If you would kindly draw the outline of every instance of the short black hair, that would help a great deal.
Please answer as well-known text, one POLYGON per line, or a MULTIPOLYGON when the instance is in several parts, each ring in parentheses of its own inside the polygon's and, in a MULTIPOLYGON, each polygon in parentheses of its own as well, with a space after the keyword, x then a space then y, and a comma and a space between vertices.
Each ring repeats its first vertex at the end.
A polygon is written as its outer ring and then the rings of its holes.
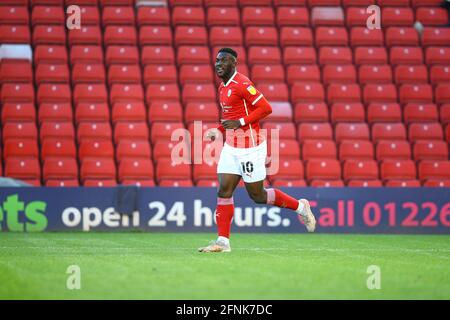
POLYGON ((217 52, 220 53, 222 52, 230 54, 233 56, 237 59, 238 55, 236 51, 230 48, 224 47, 226 48, 222 48, 217 52))

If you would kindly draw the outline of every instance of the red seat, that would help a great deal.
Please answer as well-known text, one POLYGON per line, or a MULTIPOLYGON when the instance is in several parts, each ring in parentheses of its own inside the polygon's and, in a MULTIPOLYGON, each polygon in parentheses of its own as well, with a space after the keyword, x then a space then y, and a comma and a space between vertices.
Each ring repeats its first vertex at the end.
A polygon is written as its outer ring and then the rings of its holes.
MULTIPOLYGON (((205 180, 199 180, 196 182, 196 186, 201 187, 217 187, 219 185, 217 180, 215 179, 207 179, 205 180)), ((240 187, 239 184, 238 187, 240 187)))
POLYGON ((182 93, 182 98, 184 103, 193 102, 211 102, 216 101, 216 88, 211 84, 192 84, 188 83, 183 86, 182 93))
POLYGON ((409 103, 404 108, 404 119, 406 124, 413 122, 423 122, 428 121, 433 122, 438 121, 439 118, 437 106, 431 103, 425 104, 409 103))
POLYGON ((39 24, 50 25, 54 24, 55 25, 62 25, 65 21, 65 17, 64 12, 62 7, 49 5, 51 6, 34 5, 32 9, 32 13, 31 18, 32 26, 39 24))
POLYGON ((19 3, 15 4, 8 5, 8 3, 4 3, 0 8, 0 21, 2 21, 2 24, 19 25, 19 24, 28 25, 30 20, 29 15, 28 8, 25 6, 20 6, 19 3))
POLYGON ((323 102, 325 97, 323 85, 319 82, 306 82, 308 83, 302 82, 304 83, 294 83, 291 88, 291 99, 293 103, 302 102, 323 102))
POLYGON ((363 180, 378 179, 379 175, 377 162, 374 160, 363 160, 359 159, 357 160, 345 160, 343 167, 343 172, 344 180, 348 181, 349 180, 354 180, 359 179, 363 180))
POLYGON ((397 103, 397 90, 394 84, 368 84, 364 86, 363 93, 364 101, 366 104, 379 102, 384 103, 397 103))
POLYGON ((343 27, 317 27, 315 31, 315 42, 316 46, 348 46, 349 38, 346 29, 343 27))
POLYGON ((35 65, 42 63, 67 64, 68 59, 68 55, 67 50, 65 46, 41 45, 35 46, 34 55, 34 61, 35 65))
POLYGON ((443 133, 442 126, 437 122, 435 123, 412 123, 409 127, 408 135, 410 142, 414 142, 418 140, 443 140, 443 133))
POLYGON ((250 6, 252 7, 244 7, 242 10, 242 23, 243 27, 254 26, 273 26, 275 22, 275 15, 272 7, 256 7, 250 6))
POLYGON ((39 86, 37 94, 37 101, 39 104, 43 102, 71 102, 71 90, 69 84, 48 84, 44 83, 39 86))
POLYGON ((110 111, 107 103, 89 103, 85 102, 77 104, 75 111, 75 118, 77 123, 84 121, 99 122, 106 121, 110 121, 110 111))
POLYGON ((202 179, 215 179, 217 176, 217 167, 215 163, 211 161, 209 162, 204 162, 201 164, 195 164, 191 167, 193 167, 193 178, 194 182, 195 182, 202 179))
POLYGON ((103 83, 105 80, 105 70, 103 64, 79 63, 73 64, 72 73, 72 84, 87 83, 103 83))
POLYGON ((362 26, 366 27, 368 18, 371 16, 371 13, 366 10, 366 7, 362 6, 358 7, 354 6, 356 7, 348 7, 346 10, 346 24, 348 28, 355 26, 362 26))
POLYGON ((379 64, 383 65, 387 64, 388 59, 387 58, 387 53, 385 48, 383 47, 357 47, 355 50, 355 64, 357 65, 374 64, 379 64))
POLYGON ((397 7, 386 7, 382 8, 381 17, 382 23, 382 27, 397 26, 411 26, 414 22, 414 12, 411 8, 397 7))
POLYGON ((139 42, 141 46, 145 46, 149 45, 154 46, 171 46, 173 41, 171 29, 169 26, 141 26, 139 32, 139 42))
POLYGON ((188 164, 179 164, 175 163, 169 158, 163 158, 158 161, 156 168, 156 174, 155 176, 158 182, 164 179, 191 179, 191 166, 188 164))
POLYGON ((422 48, 418 47, 399 47, 395 46, 390 48, 390 65, 406 64, 410 65, 417 64, 423 64, 423 53, 422 48))
POLYGON ((10 102, 34 102, 34 89, 32 84, 16 83, 6 83, 1 86, 1 99, 3 103, 10 102))
POLYGON ((356 83, 356 70, 354 66, 349 64, 350 65, 325 65, 323 68, 323 83, 326 85, 333 83, 356 83))
POLYGON ((86 187, 113 187, 117 186, 117 181, 114 179, 92 179, 90 178, 83 181, 83 186, 86 187))
POLYGON ((179 101, 180 97, 179 88, 178 90, 178 85, 174 83, 168 84, 151 84, 147 86, 146 93, 146 103, 150 104, 155 101, 162 101, 166 102, 171 101, 179 101))
POLYGON ((6 159, 5 164, 4 175, 7 177, 17 179, 41 179, 41 173, 39 161, 37 158, 11 158, 6 159))
POLYGON ((324 102, 320 103, 297 103, 295 107, 295 123, 304 122, 322 122, 320 121, 328 122, 329 115, 328 114, 328 106, 324 102))
POLYGON ((281 139, 296 139, 296 130, 295 125, 291 122, 276 122, 268 121, 263 123, 263 127, 267 132, 267 137, 270 138, 273 136, 272 132, 275 132, 271 130, 275 130, 278 131, 278 137, 281 139))
POLYGON ((77 154, 77 149, 75 143, 73 139, 59 138, 47 138, 41 142, 41 157, 43 161, 48 158, 53 158, 51 157, 60 158, 76 158, 77 154))
POLYGON ((183 123, 181 122, 154 122, 151 126, 151 140, 152 142, 156 142, 158 140, 170 140, 173 132, 178 129, 185 129, 183 123))
POLYGON ((47 122, 42 122, 40 130, 40 136, 41 142, 48 138, 61 138, 74 139, 75 136, 74 129, 72 122, 55 122, 45 121, 47 122))
POLYGON ((322 159, 326 158, 337 159, 337 149, 334 141, 330 140, 305 140, 302 147, 302 156, 303 160, 307 161, 313 159, 322 159))
POLYGON ((50 179, 46 181, 45 186, 48 187, 79 187, 79 183, 78 179, 50 179))
MULTIPOLYGON (((174 49, 170 46, 162 46, 154 45, 156 46, 147 45, 142 48, 141 55, 141 62, 143 66, 150 64, 172 64, 175 62, 175 58, 174 49)), ((180 56, 182 52, 182 46, 178 51, 178 55, 180 56)))
POLYGON ((70 56, 70 62, 72 65, 76 63, 103 64, 103 51, 101 46, 93 45, 75 45, 71 47, 70 56))
POLYGON ((306 187, 307 185, 304 179, 272 179, 271 181, 271 185, 275 187, 306 187))
POLYGON ((272 161, 274 158, 279 159, 300 159, 300 148, 296 139, 279 139, 281 140, 274 143, 273 139, 268 139, 268 155, 272 161))
POLYGON ((281 179, 303 179, 304 177, 304 169, 302 161, 297 159, 279 159, 278 166, 278 171, 276 172, 271 176, 269 176, 270 179, 274 178, 281 179))
POLYGON ((435 64, 444 65, 449 65, 450 63, 450 48, 444 47, 427 47, 425 50, 425 56, 426 64, 429 65, 437 65, 435 64))
POLYGON ((3 133, 2 137, 4 142, 9 139, 19 138, 28 139, 32 139, 37 140, 37 130, 35 122, 7 122, 2 125, 3 129, 3 133))
POLYGON ((123 180, 121 183, 121 185, 128 185, 140 187, 154 187, 155 185, 155 183, 153 179, 149 180, 148 179, 144 180, 141 179, 137 180, 133 179, 131 180, 123 180))
POLYGON ((426 47, 431 46, 444 46, 448 45, 448 40, 450 37, 450 30, 449 28, 441 27, 426 27, 428 28, 424 28, 422 35, 422 46, 426 47))
MULTIPOLYGON (((449 124, 450 122, 450 104, 444 104, 440 106, 440 119, 441 123, 445 124, 449 124)), ((445 135, 448 137, 450 137, 449 135, 445 135)), ((450 141, 450 139, 446 139, 450 141)))
POLYGON ((377 143, 376 150, 377 160, 396 159, 411 159, 411 148, 409 142, 401 140, 395 141, 386 140, 382 140, 377 143))
POLYGON ((146 121, 146 109, 143 102, 133 102, 129 103, 119 102, 113 105, 112 112, 112 118, 113 122, 122 121, 146 121))
POLYGON ((359 82, 362 84, 383 84, 392 83, 392 68, 388 65, 361 65, 359 68, 359 82))
POLYGON ((243 46, 243 35, 241 27, 236 27, 232 26, 228 27, 215 26, 210 28, 209 38, 209 42, 210 46, 243 46))
POLYGON ((430 141, 424 140, 419 140, 414 144, 413 151, 415 161, 428 160, 448 160, 448 144, 444 141, 428 140, 430 141))
POLYGON ((264 64, 277 64, 275 65, 281 64, 281 51, 279 47, 254 46, 249 48, 248 53, 248 60, 251 65, 264 64))
POLYGON ((77 162, 75 158, 49 158, 44 161, 43 166, 43 180, 46 181, 52 179, 63 179, 74 180, 78 179, 78 166, 77 162))
POLYGON ((375 180, 349 180, 347 184, 348 187, 381 187, 383 186, 381 181, 377 179, 375 180))
POLYGON ((177 68, 173 65, 162 65, 148 64, 144 70, 144 84, 146 85, 150 83, 173 83, 177 81, 177 68))
POLYGON ((375 123, 372 127, 372 140, 374 143, 383 140, 406 140, 406 131, 405 127, 403 123, 375 123))
POLYGON ((36 79, 36 84, 38 85, 45 82, 58 83, 68 83, 70 78, 69 74, 69 70, 66 64, 39 64, 36 69, 35 77, 36 79))
POLYGON ((291 46, 283 48, 283 60, 285 65, 294 64, 315 64, 317 60, 316 52, 313 47, 298 47, 291 46))
POLYGON ((206 28, 202 26, 177 26, 175 29, 174 39, 175 37, 175 46, 177 47, 181 45, 207 45, 208 40, 208 36, 206 28))
POLYGON ((388 180, 385 184, 386 187, 419 187, 421 186, 419 181, 414 179, 403 180, 399 180, 395 179, 397 180, 388 180))
POLYGON ((107 6, 103 8, 102 17, 102 21, 104 26, 115 25, 133 25, 134 27, 135 21, 134 10, 132 7, 122 6, 107 6))
POLYGON ((321 76, 320 70, 318 66, 314 64, 309 65, 289 65, 287 68, 287 82, 290 86, 296 82, 320 82, 321 76))
POLYGON ((340 143, 339 148, 339 160, 343 161, 351 159, 374 159, 374 152, 372 143, 370 141, 358 140, 345 140, 340 143))
POLYGON ((80 143, 79 148, 79 158, 81 161, 86 158, 114 158, 114 148, 112 142, 108 140, 104 140, 98 139, 100 140, 85 140, 80 143))
POLYGON ((148 119, 150 123, 156 121, 182 121, 182 108, 179 102, 169 102, 165 103, 161 101, 158 101, 151 103, 149 108, 148 119))
POLYGON ((425 187, 450 187, 450 179, 429 179, 422 185, 425 187))
POLYGON ((438 84, 435 89, 435 100, 437 104, 450 103, 450 83, 444 83, 442 84, 438 84))
POLYGON ((134 159, 140 158, 151 159, 151 154, 152 154, 149 142, 145 140, 125 140, 123 139, 118 142, 116 150, 116 158, 120 164, 123 159, 129 158, 134 159))
POLYGON ((419 46, 419 37, 417 31, 412 27, 389 27, 386 32, 386 43, 387 47, 398 46, 419 46))
POLYGON ((450 66, 443 66, 435 65, 430 68, 430 81, 432 85, 437 85, 441 83, 450 83, 450 66))
POLYGON ((160 159, 177 157, 180 161, 184 159, 189 162, 190 153, 188 155, 190 148, 186 140, 180 141, 181 142, 175 141, 170 141, 170 137, 167 139, 157 140, 153 145, 153 151, 152 151, 155 162, 158 162, 160 159), (173 147, 178 147, 177 150, 173 147))
POLYGON ((141 70, 139 64, 131 65, 122 65, 116 64, 118 65, 111 65, 108 70, 108 83, 110 86, 114 84, 120 83, 125 84, 141 84, 141 70))
POLYGON ((341 179, 341 167, 339 161, 334 159, 312 159, 307 162, 306 167, 306 176, 309 181, 314 179, 331 180, 337 180, 341 179))
POLYGON ((330 64, 351 64, 353 60, 352 56, 352 52, 350 48, 346 47, 321 47, 319 50, 319 65, 330 64))
POLYGON ((116 180, 116 167, 113 158, 85 158, 81 163, 80 174, 80 178, 83 182, 90 179, 92 180, 95 179, 116 180))
POLYGON ((285 77, 284 70, 283 66, 281 64, 275 65, 269 65, 255 64, 251 69, 251 77, 254 82, 258 84, 265 82, 284 82, 285 77))
MULTIPOLYGON (((185 105, 185 120, 187 124, 194 121, 218 121, 219 117, 219 106, 214 102, 202 103, 196 102, 192 102, 185 105)), ((181 105, 180 107, 180 117, 181 115, 181 105)))
POLYGON ((17 44, 29 44, 31 38, 30 34, 29 27, 25 25, 8 25, 0 25, 0 43, 17 44))
POLYGON ((365 113, 364 106, 360 103, 334 103, 331 107, 331 119, 332 123, 345 122, 365 122, 365 113))
POLYGON ((399 93, 399 99, 401 103, 410 103, 415 102, 420 103, 433 102, 433 91, 431 85, 427 84, 404 84, 400 86, 399 93))
POLYGON ((30 62, 26 61, 27 62, 17 61, 10 61, 5 59, 0 65, 0 83, 11 82, 23 82, 25 83, 33 81, 33 75, 32 66, 30 62))
POLYGON ((39 158, 39 152, 38 145, 36 140, 29 139, 15 138, 17 139, 12 138, 5 141, 3 148, 3 159, 7 159, 10 157, 24 157, 39 158))
POLYGON ((121 182, 125 180, 152 180, 154 176, 153 164, 150 159, 136 158, 125 158, 120 162, 118 170, 119 181, 121 182))
MULTIPOLYGON (((248 26, 245 31, 245 42, 247 46, 261 45, 262 46, 274 46, 278 45, 278 33, 276 27, 260 26, 248 26)), ((283 39, 283 31, 287 28, 282 28, 281 33, 281 45, 282 47, 286 45, 286 43, 283 39)), ((298 45, 300 43, 295 43, 298 45)))
POLYGON ((276 20, 278 27, 289 26, 309 26, 309 13, 307 7, 294 6, 290 7, 284 6, 278 6, 277 11, 276 20))
MULTIPOLYGON (((282 48, 290 46, 313 46, 313 35, 311 29, 308 27, 293 27, 287 26, 281 28, 280 35, 280 43, 282 48)), ((276 45, 277 38, 273 38, 271 43, 263 43, 266 45, 276 45)), ((250 45, 252 44, 247 44, 250 45)))
MULTIPOLYGON (((162 181, 161 179, 158 185, 161 187, 192 187, 194 186, 192 180, 188 179, 177 179, 179 180, 173 179, 163 179, 162 181)), ((205 185, 201 185, 197 184, 197 186, 207 186, 205 185)), ((209 180, 202 180, 205 181, 211 181, 209 180)))
POLYGON ((312 180, 310 184, 310 187, 319 188, 323 188, 323 187, 327 188, 331 188, 344 187, 345 186, 343 181, 339 179, 340 180, 324 180, 320 179, 322 180, 312 180))
POLYGON ((419 179, 423 181, 430 179, 450 179, 450 161, 446 160, 424 160, 419 163, 418 171, 419 175, 419 179))
POLYGON ((259 91, 263 93, 265 97, 268 101, 289 101, 289 91, 287 85, 284 83, 265 83, 258 85, 258 87, 259 91))
POLYGON ((343 140, 369 140, 370 133, 369 132, 369 126, 365 123, 338 123, 335 128, 335 137, 337 144, 343 140))
POLYGON ((3 103, 1 118, 2 122, 15 121, 25 122, 30 121, 36 121, 36 112, 35 108, 33 104, 28 102, 22 103, 17 103, 19 102, 13 103, 9 102, 4 104, 3 103))
POLYGON ((97 46, 102 44, 102 32, 99 26, 93 25, 84 25, 79 29, 75 29, 69 30, 68 37, 70 46, 77 45, 93 45, 97 46))
POLYGON ((110 25, 105 27, 104 36, 104 41, 105 45, 137 45, 137 35, 136 30, 134 26, 126 26, 110 25))
POLYGON ((180 84, 183 85, 187 83, 199 83, 206 82, 204 83, 212 82, 214 78, 213 72, 209 64, 201 65, 195 65, 185 64, 180 67, 180 71, 179 76, 180 80, 180 84))
POLYGON ((189 6, 183 7, 178 6, 173 8, 172 15, 172 26, 185 25, 204 25, 205 21, 205 15, 202 7, 189 6))
POLYGON ((412 7, 417 8, 417 7, 426 6, 439 6, 441 2, 442 1, 436 0, 411 0, 412 7))
POLYGON ((273 102, 271 103, 272 107, 272 112, 269 117, 268 117, 262 120, 265 121, 281 121, 279 122, 287 121, 291 122, 293 117, 292 107, 290 103, 288 102, 273 102))
POLYGON ((298 128, 298 138, 300 143, 302 143, 306 140, 314 139, 325 140, 333 140, 333 131, 329 123, 301 123, 298 128))
POLYGON ((148 140, 149 136, 148 127, 146 122, 141 121, 139 122, 116 122, 114 129, 114 139, 116 143, 123 139, 134 140, 148 140))
POLYGON ((361 93, 359 85, 355 84, 343 84, 333 83, 328 86, 327 91, 327 99, 328 103, 332 103, 345 102, 347 103, 352 102, 361 102, 361 93))
POLYGON ((216 26, 238 26, 240 22, 240 13, 237 7, 209 7, 207 10, 207 24, 209 27, 216 26))
POLYGON ((384 46, 384 36, 383 32, 379 29, 369 29, 365 27, 352 27, 350 34, 350 42, 352 47, 365 46, 384 46))
POLYGON ((168 7, 146 6, 141 6, 137 8, 137 22, 138 26, 147 25, 170 25, 170 15, 168 7))
POLYGON ((415 164, 413 160, 385 160, 380 164, 381 172, 381 176, 383 180, 400 179, 416 179, 417 176, 415 164))
POLYGON ((412 66, 404 65, 399 65, 395 67, 395 82, 398 84, 406 84, 408 83, 413 84, 426 83, 428 80, 428 74, 427 69, 425 65, 410 65, 412 66))
POLYGON ((104 84, 86 84, 82 83, 84 84, 79 84, 75 85, 73 93, 74 95, 74 100, 75 104, 83 102, 108 102, 108 95, 104 84))
POLYGON ((112 140, 112 131, 109 122, 81 122, 78 126, 77 131, 77 136, 79 144, 83 140, 87 139, 102 140, 100 139, 108 140, 112 140))
MULTIPOLYGON (((53 25, 36 25, 33 30, 33 44, 35 45, 44 44, 65 45, 66 41, 66 35, 65 30, 63 26, 53 25)), ((70 35, 69 38, 70 40, 70 35)), ((10 41, 5 41, 8 42, 10 41)))
POLYGON ((110 97, 110 102, 113 104, 119 102, 128 102, 133 101, 140 102, 144 100, 144 93, 141 84, 115 84, 111 86, 110 97))
POLYGON ((400 7, 404 6, 409 7, 411 1, 409 0, 378 0, 377 3, 380 6, 384 7, 389 6, 400 7))
MULTIPOLYGON (((82 23, 86 25, 99 25, 100 23, 100 15, 99 10, 97 6, 91 6, 87 1, 86 5, 81 6, 81 14, 83 18, 82 23)), ((66 5, 68 5, 67 1, 66 0, 66 5)), ((77 3, 80 4, 82 3, 77 3)))
POLYGON ((397 103, 370 103, 367 109, 367 119, 370 124, 377 122, 402 122, 402 111, 400 105, 397 103))

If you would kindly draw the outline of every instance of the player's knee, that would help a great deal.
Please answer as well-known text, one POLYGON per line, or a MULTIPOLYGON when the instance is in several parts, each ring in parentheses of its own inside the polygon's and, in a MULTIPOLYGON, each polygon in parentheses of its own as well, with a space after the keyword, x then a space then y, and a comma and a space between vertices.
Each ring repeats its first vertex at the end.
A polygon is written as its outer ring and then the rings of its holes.
POLYGON ((233 194, 233 191, 228 189, 219 189, 217 194, 219 198, 231 198, 233 194))

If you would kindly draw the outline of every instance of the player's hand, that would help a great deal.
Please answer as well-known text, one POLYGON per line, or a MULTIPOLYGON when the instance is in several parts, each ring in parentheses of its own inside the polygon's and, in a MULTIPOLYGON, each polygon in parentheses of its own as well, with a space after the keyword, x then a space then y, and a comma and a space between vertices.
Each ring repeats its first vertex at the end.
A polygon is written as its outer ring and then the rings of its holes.
POLYGON ((222 126, 226 129, 236 129, 242 126, 239 120, 222 120, 222 126))

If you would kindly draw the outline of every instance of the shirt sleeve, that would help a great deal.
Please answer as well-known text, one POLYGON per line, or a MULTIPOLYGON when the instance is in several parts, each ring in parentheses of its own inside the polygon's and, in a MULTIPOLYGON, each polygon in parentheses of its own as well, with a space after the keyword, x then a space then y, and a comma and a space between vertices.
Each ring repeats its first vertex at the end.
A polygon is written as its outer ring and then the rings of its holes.
POLYGON ((243 99, 248 103, 257 108, 251 112, 251 113, 244 117, 239 120, 242 126, 256 122, 268 116, 272 112, 272 108, 267 100, 260 91, 256 89, 252 83, 243 83, 242 90, 243 99))

